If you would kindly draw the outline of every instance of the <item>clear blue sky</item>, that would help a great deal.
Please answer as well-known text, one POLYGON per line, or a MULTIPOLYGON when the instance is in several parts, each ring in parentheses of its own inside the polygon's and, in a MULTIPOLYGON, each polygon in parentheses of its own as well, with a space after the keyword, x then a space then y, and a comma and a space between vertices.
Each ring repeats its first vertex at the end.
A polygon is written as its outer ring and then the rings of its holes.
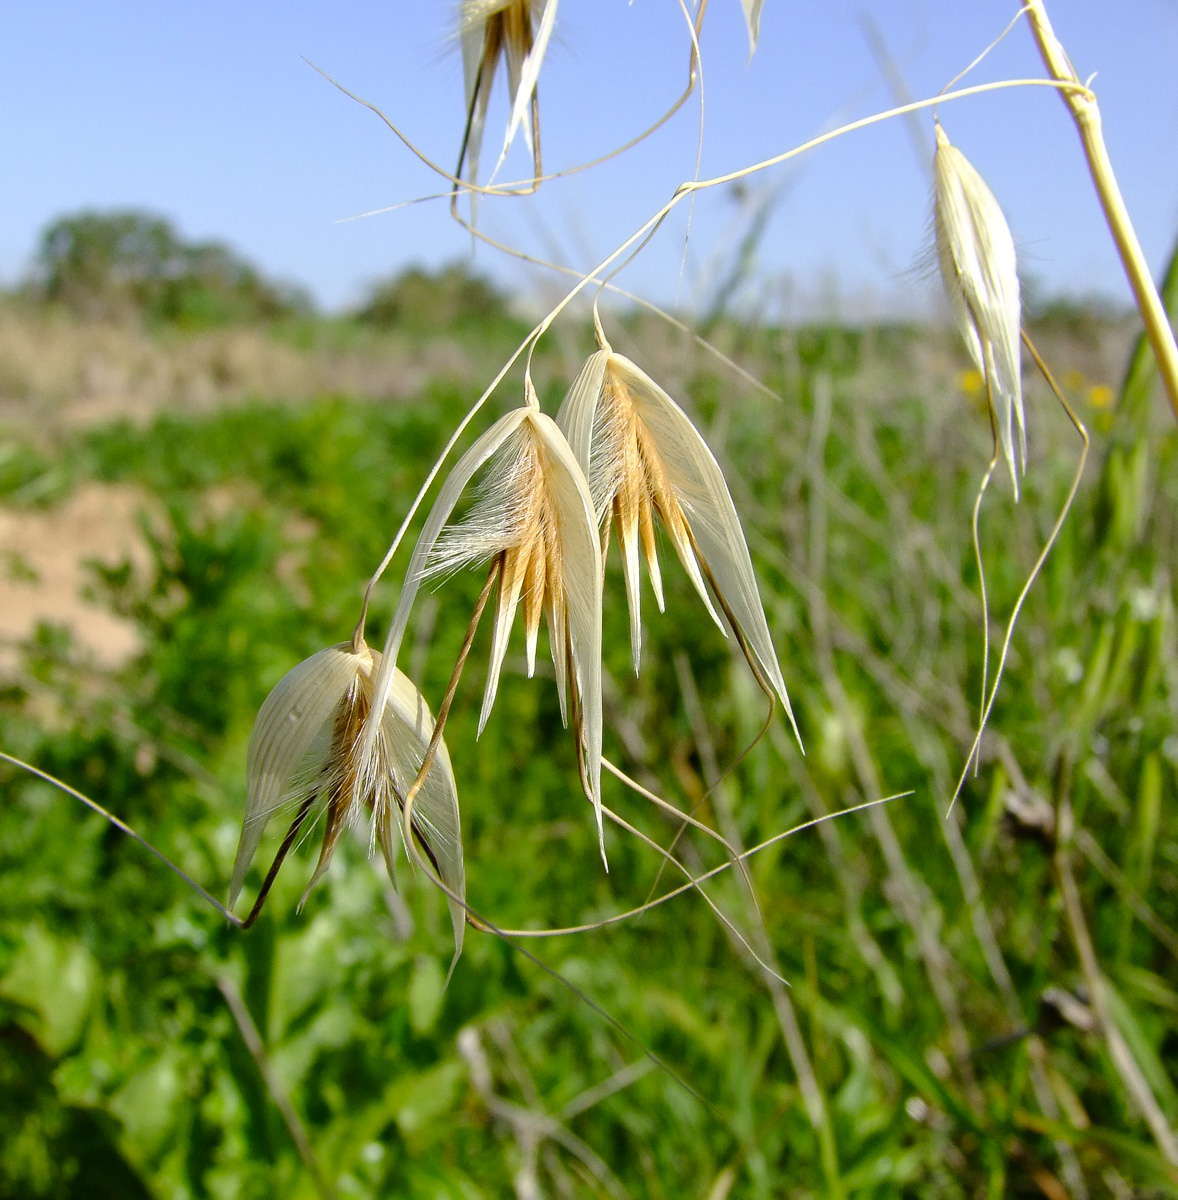
MULTIPOLYGON (((471 252, 440 201, 354 222, 341 219, 438 190, 438 182, 365 110, 341 94, 302 61, 303 55, 383 109, 444 166, 453 166, 463 119, 454 0, 237 0, 8 3, 4 5, 0 120, 0 281, 11 283, 26 269, 40 229, 54 216, 83 207, 141 206, 167 213, 187 236, 224 238, 272 274, 302 282, 328 307, 355 301, 368 281, 416 261, 433 265, 471 252)), ((828 125, 889 105, 891 99, 859 24, 860 13, 871 13, 915 94, 934 93, 998 33, 1017 7, 1013 0, 765 1, 761 46, 750 64, 739 0, 711 0, 703 38, 706 99, 703 171, 716 174, 782 151, 828 125)), ((789 274, 803 294, 837 285, 843 296, 875 293, 881 304, 915 302, 928 235, 928 184, 906 126, 895 122, 816 151, 791 172, 759 175, 751 186, 781 185, 757 262, 766 279, 789 274)), ((1056 95, 1039 90, 992 95, 944 109, 945 128, 987 178, 1007 212, 1027 269, 1050 290, 1128 296, 1086 179, 1074 132, 1056 95)), ((1155 272, 1178 230, 1178 0, 1048 0, 1053 19, 1082 76, 1095 72, 1113 161, 1155 272)), ((566 166, 604 152, 644 127, 681 90, 688 44, 677 0, 563 0, 541 85, 546 167, 566 166)), ((609 252, 694 171, 700 108, 694 102, 650 142, 597 171, 546 184, 537 200, 484 203, 480 223, 489 233, 579 266, 609 252)), ((739 205, 727 190, 698 200, 682 279, 685 207, 622 280, 658 301, 706 295, 742 226, 739 205)), ((1040 73, 1028 31, 1018 25, 975 78, 1040 73)), ((475 260, 483 269, 534 287, 537 281, 480 248, 475 260)), ((502 107, 490 120, 484 161, 495 161, 502 107)), ((521 144, 514 173, 526 169, 521 144)))

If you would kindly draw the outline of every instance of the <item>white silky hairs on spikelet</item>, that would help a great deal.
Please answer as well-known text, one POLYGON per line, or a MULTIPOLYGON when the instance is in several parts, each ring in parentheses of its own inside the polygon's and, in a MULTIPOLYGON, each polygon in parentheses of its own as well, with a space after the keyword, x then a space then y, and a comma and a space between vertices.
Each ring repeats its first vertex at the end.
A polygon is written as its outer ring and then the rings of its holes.
POLYGON ((590 482, 597 520, 608 530, 611 519, 616 525, 629 604, 633 666, 638 673, 641 649, 640 582, 639 551, 644 555, 658 608, 665 609, 653 520, 657 517, 699 596, 721 631, 728 634, 705 583, 705 574, 733 626, 748 660, 778 695, 801 744, 783 675, 773 646, 742 527, 719 464, 689 418, 674 400, 634 363, 605 345, 586 361, 556 417, 590 482))
POLYGON ((554 25, 558 0, 462 0, 460 7, 460 31, 463 53, 466 110, 468 125, 464 156, 466 169, 463 178, 476 183, 486 115, 500 56, 505 60, 511 111, 499 164, 503 163, 517 132, 522 128, 530 152, 536 157, 533 127, 526 117, 535 97, 539 73, 554 25))
MULTIPOLYGON (((343 830, 368 814, 371 818, 373 843, 379 843, 391 875, 395 850, 393 835, 399 798, 417 776, 434 728, 433 718, 416 687, 400 670, 392 672, 373 750, 374 767, 368 788, 358 788, 361 736, 371 709, 376 676, 382 656, 361 643, 359 651, 347 642, 326 648, 290 670, 273 689, 261 707, 250 738, 247 761, 248 796, 246 813, 232 875, 229 904, 234 904, 268 822, 281 809, 317 801, 324 810, 324 839, 318 863, 302 899, 325 872, 343 830)), ((456 787, 448 753, 442 742, 416 801, 413 818, 414 830, 447 887, 458 897, 465 898, 465 877, 456 787)), ((461 903, 449 900, 455 941, 455 963, 461 951, 466 918, 461 903)))
POLYGON ((1020 340, 1021 306, 1014 241, 996 198, 974 167, 949 141, 938 120, 936 127, 934 224, 938 264, 950 305, 974 363, 984 378, 1001 447, 1009 468, 1016 498, 1019 493, 1019 473, 1026 470, 1026 433, 1022 393, 1020 340), (1017 424, 1018 457, 1016 462, 1012 425, 1017 424))
POLYGON ((415 548, 385 647, 384 663, 376 685, 372 719, 378 714, 391 666, 395 664, 411 608, 422 580, 480 562, 497 561, 499 576, 490 661, 479 725, 480 734, 491 712, 515 611, 523 603, 529 676, 533 673, 540 615, 546 619, 563 719, 572 713, 583 786, 594 807, 604 861, 600 782, 602 739, 601 664, 601 553, 588 483, 559 427, 536 406, 529 384, 529 403, 498 420, 458 461, 441 490, 415 548), (446 528, 460 495, 478 470, 488 464, 478 500, 465 522, 446 528))

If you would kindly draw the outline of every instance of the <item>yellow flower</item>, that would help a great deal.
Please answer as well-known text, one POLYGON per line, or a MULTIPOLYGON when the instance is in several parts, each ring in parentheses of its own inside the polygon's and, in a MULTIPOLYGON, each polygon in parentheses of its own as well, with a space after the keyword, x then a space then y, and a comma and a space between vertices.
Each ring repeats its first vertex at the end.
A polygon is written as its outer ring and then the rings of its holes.
POLYGON ((600 783, 602 732, 601 689, 601 555, 588 485, 561 430, 538 407, 529 385, 529 403, 498 420, 459 460, 441 490, 415 548, 386 643, 384 665, 377 680, 372 721, 379 712, 417 591, 423 579, 479 562, 490 562, 498 587, 490 661, 479 725, 480 734, 492 708, 515 611, 523 602, 529 674, 533 673, 540 615, 546 618, 563 718, 572 717, 582 784, 594 806, 604 859, 600 783), (476 471, 488 464, 477 504, 463 523, 446 527, 460 496, 476 471))
POLYGON ((965 156, 950 143, 938 121, 936 125, 934 229, 939 268, 949 302, 972 359, 985 381, 998 438, 1008 465, 1017 499, 1019 471, 1026 469, 1026 435, 1022 393, 1020 340, 1021 304, 1014 243, 1007 222, 991 190, 965 156), (1011 427, 1017 421, 1019 452, 1016 464, 1011 427))
POLYGON ((1112 388, 1106 384, 1093 384, 1087 390, 1087 401, 1093 407, 1101 411, 1112 407, 1115 401, 1115 394, 1112 388))
POLYGON ((556 419, 590 481, 596 516, 607 532, 611 520, 617 528, 630 611, 632 656, 636 674, 640 666, 641 640, 639 551, 644 555, 658 608, 663 611, 664 601, 654 533, 655 519, 661 524, 702 601, 722 632, 728 633, 712 598, 722 609, 755 675, 780 698, 796 734, 797 730, 781 669, 772 643, 741 524, 720 467, 698 431, 675 401, 634 363, 605 345, 587 361, 571 388, 556 419))
MULTIPOLYGON (((372 709, 375 680, 382 656, 362 644, 358 650, 349 641, 324 649, 286 673, 262 704, 252 732, 247 757, 247 808, 231 879, 230 906, 236 900, 267 824, 278 810, 296 803, 297 813, 270 878, 313 807, 324 813, 324 836, 318 862, 302 900, 327 869, 343 829, 370 815, 373 843, 380 844, 390 875, 393 871, 395 811, 420 769, 435 722, 416 687, 400 670, 390 675, 365 781, 361 783, 361 738, 372 709)), ((450 891, 464 898, 465 880, 456 788, 448 754, 441 742, 414 807, 413 833, 450 891)), ((463 943, 465 915, 462 905, 450 899, 456 961, 463 943)))

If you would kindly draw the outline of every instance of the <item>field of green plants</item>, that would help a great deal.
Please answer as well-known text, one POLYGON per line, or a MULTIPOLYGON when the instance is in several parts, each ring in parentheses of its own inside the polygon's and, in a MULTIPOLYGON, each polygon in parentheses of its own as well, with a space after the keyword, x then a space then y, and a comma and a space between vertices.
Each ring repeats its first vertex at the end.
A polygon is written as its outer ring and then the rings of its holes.
MULTIPOLYGON (((639 916, 589 932, 523 941, 472 930, 448 988, 451 935, 444 897, 402 860, 395 891, 362 834, 343 843, 327 877, 297 909, 318 848, 311 841, 291 854, 257 925, 241 933, 137 843, 49 783, 0 763, 0 1197, 379 1197, 1176 1196, 1172 1150, 1178 1116, 1178 519, 1178 439, 1141 346, 1110 380, 1060 374, 1094 441, 1077 499, 1021 615, 977 768, 945 817, 974 736, 983 686, 983 611, 970 520, 991 437, 961 348, 944 329, 713 324, 708 336, 768 389, 755 388, 684 335, 619 311, 610 337, 683 403, 726 468, 807 752, 803 758, 780 712, 764 731, 766 703, 744 661, 720 635, 664 543, 665 616, 647 598, 642 675, 633 677, 622 573, 611 555, 604 608, 606 756, 644 786, 746 850, 823 817, 732 866, 727 848, 693 828, 675 850, 693 875, 729 865, 703 886, 722 918, 692 889, 639 916)), ((462 365, 395 399, 337 391, 33 429, 13 418, 0 433, 0 514, 52 513, 88 487, 135 489, 143 561, 91 565, 90 598, 134 625, 140 650, 115 667, 96 664, 62 625, 45 619, 6 667, 0 695, 0 746, 100 802, 223 899, 245 806, 245 748, 261 700, 292 665, 352 632, 359 594, 447 435, 526 329, 488 291, 472 313, 428 305, 456 292, 418 275, 354 320, 257 313, 262 337, 302 355, 360 356, 397 337, 443 346, 462 365)), ((606 824, 607 876, 550 675, 526 679, 521 634, 510 645, 496 711, 475 739, 490 630, 481 631, 445 733, 459 786, 470 906, 505 930, 601 922, 685 882, 643 838, 669 847, 681 826, 607 773, 603 799, 632 829, 606 824)), ((1009 614, 1065 501, 1082 445, 1045 385, 1027 375, 1031 454, 1019 505, 997 477, 981 508, 980 537, 991 619, 989 681, 1009 614)), ((418 604, 401 663, 437 706, 481 579, 463 572, 418 604)), ((540 343, 533 372, 546 408, 554 410, 593 340, 579 317, 540 343)), ((1098 318, 1054 313, 1031 329, 1046 346, 1087 344, 1105 328, 1098 318)), ((174 302, 144 333, 167 357, 201 335, 174 302)), ((379 645, 397 597, 393 578, 375 596, 370 639, 379 645)), ((0 321, 25 321, 29 301, 9 301, 0 321)), ((10 578, 36 572, 9 552, 10 578)))

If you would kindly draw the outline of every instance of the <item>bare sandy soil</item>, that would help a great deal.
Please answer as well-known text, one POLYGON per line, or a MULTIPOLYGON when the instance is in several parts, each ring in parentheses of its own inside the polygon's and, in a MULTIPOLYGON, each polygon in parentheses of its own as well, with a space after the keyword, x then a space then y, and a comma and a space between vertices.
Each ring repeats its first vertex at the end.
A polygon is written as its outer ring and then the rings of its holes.
POLYGON ((76 650, 102 668, 116 668, 140 649, 139 635, 133 623, 111 613, 93 593, 94 576, 88 564, 95 562, 114 567, 127 560, 140 575, 149 569, 149 558, 140 527, 140 514, 152 510, 149 498, 132 487, 86 484, 74 492, 59 506, 48 511, 0 509, 0 673, 10 674, 19 667, 19 645, 34 634, 39 623, 45 622, 69 628, 76 650))

